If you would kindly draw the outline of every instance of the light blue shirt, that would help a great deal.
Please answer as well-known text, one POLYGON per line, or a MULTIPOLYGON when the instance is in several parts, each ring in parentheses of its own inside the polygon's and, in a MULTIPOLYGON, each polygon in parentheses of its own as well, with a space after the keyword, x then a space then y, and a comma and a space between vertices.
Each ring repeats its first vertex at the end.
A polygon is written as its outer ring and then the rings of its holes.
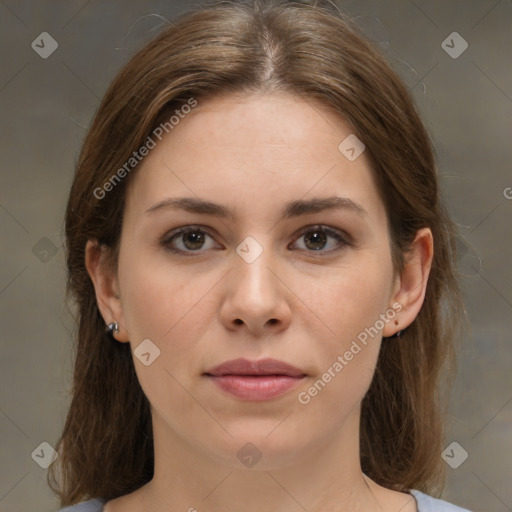
MULTIPOLYGON (((418 512, 472 512, 467 509, 462 508, 451 504, 445 501, 433 498, 416 490, 411 490, 410 492, 415 498, 418 504, 418 512)), ((87 501, 68 507, 59 510, 59 512, 102 512, 105 501, 99 498, 87 501)))

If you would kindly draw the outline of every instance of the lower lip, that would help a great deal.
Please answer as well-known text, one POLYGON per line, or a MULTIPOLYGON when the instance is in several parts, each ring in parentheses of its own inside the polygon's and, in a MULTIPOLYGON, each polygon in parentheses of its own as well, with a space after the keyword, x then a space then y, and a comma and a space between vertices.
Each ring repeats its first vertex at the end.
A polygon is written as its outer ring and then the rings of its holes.
POLYGON ((282 395, 294 388, 302 381, 303 377, 294 377, 282 375, 256 376, 228 375, 220 376, 207 376, 222 390, 236 397, 244 400, 261 401, 272 399, 282 395))

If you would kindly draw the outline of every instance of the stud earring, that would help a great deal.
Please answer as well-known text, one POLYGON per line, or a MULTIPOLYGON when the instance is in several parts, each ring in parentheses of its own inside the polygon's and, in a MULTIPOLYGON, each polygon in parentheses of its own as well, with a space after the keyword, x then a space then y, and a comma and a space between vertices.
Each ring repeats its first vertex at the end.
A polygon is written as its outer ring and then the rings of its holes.
POLYGON ((113 322, 108 324, 106 328, 106 331, 109 332, 115 332, 116 334, 119 333, 119 329, 118 322, 116 321, 113 322))
MULTIPOLYGON (((400 330, 396 333, 390 336, 384 337, 384 339, 399 338, 405 329, 401 330, 400 330)), ((399 324, 398 320, 396 319, 395 318, 394 323, 397 327, 399 324)))

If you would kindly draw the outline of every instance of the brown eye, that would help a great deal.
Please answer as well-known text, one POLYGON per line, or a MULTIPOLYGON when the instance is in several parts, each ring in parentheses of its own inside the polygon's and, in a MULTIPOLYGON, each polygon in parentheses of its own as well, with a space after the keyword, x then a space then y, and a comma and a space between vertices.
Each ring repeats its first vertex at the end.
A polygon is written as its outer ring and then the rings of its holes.
POLYGON ((308 252, 331 253, 352 244, 339 232, 320 226, 313 226, 315 227, 310 227, 300 233, 298 240, 303 239, 304 241, 304 247, 299 248, 308 252), (334 239, 334 243, 329 241, 330 239, 334 239), (331 247, 326 249, 326 245, 331 247))
POLYGON ((180 253, 191 253, 214 248, 212 247, 204 247, 209 238, 213 240, 210 234, 202 228, 190 226, 172 233, 164 238, 162 241, 162 245, 171 252, 180 253))
POLYGON ((310 231, 304 236, 305 244, 309 249, 320 250, 325 247, 326 243, 327 243, 328 237, 325 232, 315 231, 310 231))
POLYGON ((189 231, 181 234, 183 243, 187 249, 193 250, 200 249, 204 245, 205 237, 204 233, 201 233, 197 231, 189 231))
MULTIPOLYGON (((173 253, 191 256, 200 254, 205 251, 220 247, 215 242, 213 237, 203 228, 196 226, 186 226, 168 234, 162 239, 161 244, 165 249, 173 253)), ((294 245, 303 238, 303 243, 299 245, 298 249, 310 253, 318 253, 317 256, 324 256, 338 251, 353 245, 348 236, 344 236, 342 232, 321 226, 309 226, 300 233, 294 245)))

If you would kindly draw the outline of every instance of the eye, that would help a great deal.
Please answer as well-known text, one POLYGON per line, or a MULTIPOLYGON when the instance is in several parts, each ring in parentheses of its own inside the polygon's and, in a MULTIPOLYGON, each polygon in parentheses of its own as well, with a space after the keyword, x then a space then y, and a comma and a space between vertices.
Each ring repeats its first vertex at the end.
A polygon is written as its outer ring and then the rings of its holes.
POLYGON ((299 248, 308 252, 313 252, 330 253, 352 245, 348 238, 342 235, 342 233, 323 226, 318 225, 308 227, 300 232, 298 240, 304 239, 305 250, 303 247, 299 248), (325 250, 326 245, 334 246, 334 248, 325 250), (329 243, 329 239, 334 240, 334 243, 329 243))
POLYGON ((205 230, 197 226, 187 226, 171 233, 169 235, 165 236, 161 243, 169 251, 177 253, 185 253, 198 252, 202 249, 209 249, 213 248, 212 246, 204 248, 205 241, 207 237, 213 240, 213 237, 205 230))
MULTIPOLYGON (((215 243, 213 238, 205 229, 198 226, 186 226, 168 234, 162 239, 161 244, 165 249, 174 253, 185 254, 199 253, 203 251, 215 248, 215 243), (212 241, 207 245, 208 238, 212 241)), ((349 246, 353 245, 348 236, 344 236, 341 232, 319 225, 305 227, 298 235, 297 241, 304 239, 304 243, 300 244, 299 250, 303 250, 312 253, 316 252, 320 255, 335 252, 349 246), (324 248, 329 245, 334 246, 329 249, 324 248)))

